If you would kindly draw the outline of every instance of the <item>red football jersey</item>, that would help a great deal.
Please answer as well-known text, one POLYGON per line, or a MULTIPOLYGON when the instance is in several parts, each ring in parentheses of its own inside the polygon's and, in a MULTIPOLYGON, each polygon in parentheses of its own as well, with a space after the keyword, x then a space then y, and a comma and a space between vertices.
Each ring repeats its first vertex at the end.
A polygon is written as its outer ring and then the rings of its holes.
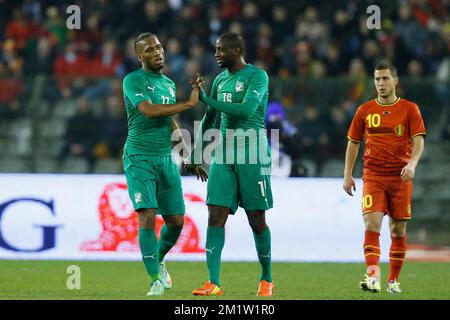
POLYGON ((364 175, 372 175, 395 176, 400 175, 401 169, 410 161, 412 150, 412 137, 426 134, 424 123, 419 109, 417 105, 405 99, 398 98, 394 103, 385 105, 378 102, 377 99, 371 100, 361 105, 357 110, 348 131, 348 138, 353 141, 357 142, 361 142, 364 136, 365 145, 364 158, 364 175))

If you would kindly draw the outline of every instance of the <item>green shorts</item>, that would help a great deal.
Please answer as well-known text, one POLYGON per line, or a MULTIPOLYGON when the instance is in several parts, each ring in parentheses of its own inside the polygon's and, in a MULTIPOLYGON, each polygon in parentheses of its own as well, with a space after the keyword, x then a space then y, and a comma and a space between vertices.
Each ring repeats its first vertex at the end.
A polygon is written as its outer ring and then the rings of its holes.
POLYGON ((171 156, 129 155, 125 152, 123 158, 124 169, 127 181, 129 194, 135 210, 146 208, 153 208, 157 209, 157 213, 164 215, 179 215, 185 213, 185 207, 179 171, 171 156))
POLYGON ((269 170, 270 173, 270 167, 259 164, 221 164, 217 163, 213 160, 210 167, 209 176, 207 186, 207 199, 206 203, 209 205, 216 205, 226 207, 231 209, 231 214, 235 213, 239 206, 243 208, 247 211, 262 210, 267 210, 273 207, 273 202, 270 178, 269 170))

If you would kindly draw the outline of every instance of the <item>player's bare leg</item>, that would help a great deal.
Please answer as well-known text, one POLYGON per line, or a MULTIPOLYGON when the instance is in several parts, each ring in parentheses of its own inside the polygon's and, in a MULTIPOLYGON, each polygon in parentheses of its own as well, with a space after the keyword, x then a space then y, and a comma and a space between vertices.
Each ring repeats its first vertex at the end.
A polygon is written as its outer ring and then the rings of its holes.
POLYGON ((246 211, 247 217, 254 236, 255 244, 257 251, 259 261, 262 269, 259 287, 258 286, 257 296, 272 296, 274 287, 272 282, 271 267, 271 237, 270 230, 266 223, 264 210, 257 210, 255 211, 246 211))
POLYGON ((222 295, 222 292, 220 288, 220 272, 221 254, 224 244, 225 239, 224 234, 224 227, 230 211, 230 208, 212 205, 208 205, 208 209, 209 213, 207 234, 206 247, 206 252, 207 264, 209 275, 209 281, 205 282, 201 288, 193 290, 192 294, 204 296, 211 295, 222 295))
POLYGON ((151 279, 150 291, 146 295, 161 295, 164 293, 164 289, 160 281, 160 273, 158 261, 157 239, 156 238, 155 231, 156 209, 145 208, 147 209, 138 209, 137 212, 139 223, 139 244, 144 264, 147 272, 151 279))
POLYGON ((167 270, 166 264, 163 260, 165 256, 169 251, 176 243, 182 230, 184 223, 184 215, 172 215, 162 215, 165 223, 161 230, 159 239, 158 244, 158 257, 160 272, 160 279, 162 284, 165 289, 170 289, 172 286, 172 281, 170 275, 167 270))
POLYGON ((407 220, 397 220, 390 218, 389 223, 391 240, 392 240, 389 254, 390 258, 390 273, 388 279, 387 291, 391 293, 401 293, 400 284, 398 281, 399 275, 405 259, 406 253, 406 230, 407 220))
POLYGON ((382 225, 382 221, 384 216, 384 212, 369 212, 363 215, 365 226, 365 231, 364 252, 367 270, 367 274, 362 282, 360 282, 360 286, 363 290, 367 290, 373 292, 380 292, 380 269, 379 267, 380 251, 379 237, 382 225))

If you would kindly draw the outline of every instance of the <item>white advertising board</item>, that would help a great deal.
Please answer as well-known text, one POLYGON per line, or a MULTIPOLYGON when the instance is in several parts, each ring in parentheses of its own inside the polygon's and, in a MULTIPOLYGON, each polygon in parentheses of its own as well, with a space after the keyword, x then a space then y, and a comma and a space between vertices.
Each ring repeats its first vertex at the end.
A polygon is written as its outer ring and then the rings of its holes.
MULTIPOLYGON (((80 259, 103 260, 141 260, 137 238, 138 224, 127 192, 125 177, 121 175, 60 175, 0 174, 0 259, 80 259)), ((353 198, 343 192, 341 179, 285 178, 272 178, 272 185, 275 207, 266 213, 272 237, 272 261, 363 261, 363 251, 364 227, 360 210, 362 182, 357 179, 357 191, 353 198)), ((185 219, 185 226, 178 242, 168 255, 167 260, 205 260, 204 252, 207 223, 206 185, 191 177, 182 177, 187 213, 185 219)), ((257 257, 252 234, 244 211, 241 207, 235 215, 229 217, 226 227, 226 239, 222 256, 224 261, 256 261, 257 257)), ((389 235, 386 219, 383 227, 381 241, 382 261, 388 261, 389 235)), ((163 220, 158 217, 156 230, 158 235, 163 220)))

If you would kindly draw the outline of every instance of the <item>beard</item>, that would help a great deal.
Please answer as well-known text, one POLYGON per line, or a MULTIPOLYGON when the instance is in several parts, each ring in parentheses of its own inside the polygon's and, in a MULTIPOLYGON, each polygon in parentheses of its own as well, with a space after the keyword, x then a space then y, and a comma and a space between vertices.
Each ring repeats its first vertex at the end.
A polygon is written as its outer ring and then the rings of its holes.
POLYGON ((392 95, 393 91, 394 90, 386 91, 385 89, 384 93, 380 93, 379 91, 378 95, 382 98, 387 98, 392 95))

